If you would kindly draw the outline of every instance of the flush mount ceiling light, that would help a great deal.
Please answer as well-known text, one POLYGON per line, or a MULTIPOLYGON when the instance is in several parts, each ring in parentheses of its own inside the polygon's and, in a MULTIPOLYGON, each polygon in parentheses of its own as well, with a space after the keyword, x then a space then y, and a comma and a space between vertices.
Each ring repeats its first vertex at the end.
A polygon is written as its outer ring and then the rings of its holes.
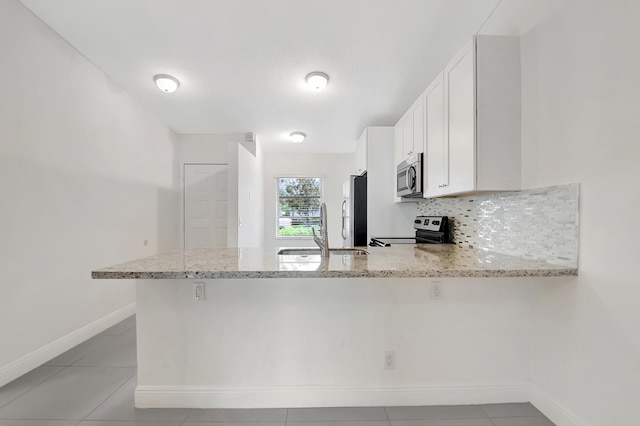
POLYGON ((306 134, 302 132, 293 132, 291 133, 290 134, 290 138, 293 143, 302 143, 306 136, 306 134))
POLYGON ((323 89, 327 85, 329 78, 327 74, 322 72, 317 71, 311 73, 306 76, 306 81, 309 86, 313 89, 318 91, 323 89))
POLYGON ((174 77, 169 75, 161 74, 155 76, 154 79, 156 84, 160 90, 166 93, 174 93, 180 84, 178 80, 174 77))

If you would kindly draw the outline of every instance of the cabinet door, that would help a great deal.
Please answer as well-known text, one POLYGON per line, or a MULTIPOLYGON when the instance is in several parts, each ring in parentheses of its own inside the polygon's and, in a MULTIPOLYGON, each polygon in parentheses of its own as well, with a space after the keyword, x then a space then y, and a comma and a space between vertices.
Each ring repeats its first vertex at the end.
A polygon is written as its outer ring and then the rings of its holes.
POLYGON ((413 130, 412 134, 413 138, 412 149, 412 155, 415 154, 424 152, 425 136, 425 113, 423 96, 422 93, 413 106, 412 111, 413 130))
POLYGON ((444 94, 444 82, 442 71, 426 90, 424 94, 424 101, 426 116, 425 128, 426 130, 426 162, 425 185, 426 189, 425 196, 430 197, 440 195, 445 192, 443 188, 448 184, 448 158, 445 119, 444 94))
POLYGON ((413 113, 411 109, 403 116, 403 155, 405 160, 408 157, 413 154, 414 147, 413 146, 413 113))
POLYGON ((396 179, 397 169, 397 165, 404 160, 403 149, 404 151, 403 131, 404 131, 402 118, 394 126, 394 153, 393 174, 392 172, 393 180, 393 198, 395 202, 401 202, 402 198, 397 196, 397 187, 396 179))
POLYGON ((450 194, 474 190, 476 173, 476 146, 475 123, 476 115, 475 82, 475 39, 471 39, 454 58, 444 70, 445 88, 445 108, 448 125, 447 131, 448 137, 448 185, 445 189, 445 193, 450 194))

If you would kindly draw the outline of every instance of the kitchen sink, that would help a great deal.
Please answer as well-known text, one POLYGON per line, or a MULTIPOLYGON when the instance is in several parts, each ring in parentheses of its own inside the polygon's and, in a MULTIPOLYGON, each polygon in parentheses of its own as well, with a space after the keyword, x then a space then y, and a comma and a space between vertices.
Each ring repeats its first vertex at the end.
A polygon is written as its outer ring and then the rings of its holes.
MULTIPOLYGON (((276 253, 279 255, 299 255, 304 256, 309 255, 320 255, 321 253, 319 248, 283 248, 276 253)), ((366 249, 350 248, 330 248, 329 251, 330 255, 368 255, 369 253, 366 249)))

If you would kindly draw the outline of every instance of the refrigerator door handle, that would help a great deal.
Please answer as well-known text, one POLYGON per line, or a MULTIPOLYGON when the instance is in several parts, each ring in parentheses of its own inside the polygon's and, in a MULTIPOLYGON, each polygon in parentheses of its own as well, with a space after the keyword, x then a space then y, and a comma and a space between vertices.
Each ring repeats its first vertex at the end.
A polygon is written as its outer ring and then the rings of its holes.
POLYGON ((342 237, 344 241, 347 237, 345 234, 345 223, 346 205, 346 200, 344 200, 342 204, 342 237))

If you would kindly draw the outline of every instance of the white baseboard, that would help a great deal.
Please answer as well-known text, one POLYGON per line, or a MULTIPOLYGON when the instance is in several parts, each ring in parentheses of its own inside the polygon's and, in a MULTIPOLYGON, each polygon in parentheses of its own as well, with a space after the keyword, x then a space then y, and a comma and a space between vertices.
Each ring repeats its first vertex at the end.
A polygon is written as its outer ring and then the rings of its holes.
POLYGON ((428 387, 399 387, 353 388, 303 386, 284 386, 242 389, 234 388, 219 388, 199 386, 138 386, 135 393, 135 406, 140 408, 251 408, 310 407, 366 406, 435 405, 479 404, 490 403, 528 402, 530 393, 530 381, 510 384, 488 385, 471 385, 428 387))
POLYGON ((23 375, 50 360, 123 320, 135 313, 136 304, 132 303, 87 325, 52 342, 0 368, 0 387, 23 375))
POLYGON ((530 402, 540 411, 558 426, 588 426, 588 424, 578 418, 576 415, 553 399, 545 392, 535 385, 532 384, 531 389, 530 402))

